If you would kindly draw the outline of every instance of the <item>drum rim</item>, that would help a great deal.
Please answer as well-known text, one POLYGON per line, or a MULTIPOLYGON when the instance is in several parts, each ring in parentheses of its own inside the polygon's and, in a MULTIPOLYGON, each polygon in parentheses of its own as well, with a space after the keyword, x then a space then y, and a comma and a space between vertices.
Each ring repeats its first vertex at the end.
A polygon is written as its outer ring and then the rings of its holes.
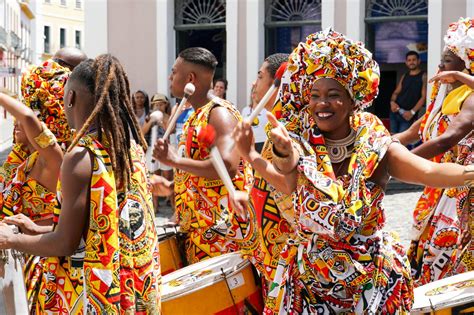
MULTIPOLYGON (((162 303, 168 301, 191 294, 195 292, 208 287, 225 280, 224 275, 223 277, 222 273, 216 276, 210 281, 204 285, 198 287, 194 287, 189 289, 184 292, 179 292, 179 291, 165 295, 162 288, 162 292, 161 299, 162 303)), ((251 266, 250 260, 239 257, 243 260, 232 268, 228 275, 226 272, 226 277, 228 278, 233 276, 244 270, 247 266, 251 266)), ((171 275, 171 273, 164 276, 165 277, 171 275)), ((222 255, 217 257, 224 256, 222 255)), ((176 271, 183 270, 181 269, 176 271)), ((188 267, 193 265, 189 265, 188 267)))
POLYGON ((444 283, 448 279, 452 278, 453 279, 452 283, 456 283, 460 281, 474 281, 474 271, 470 271, 468 272, 459 274, 449 277, 438 280, 416 288, 414 292, 415 297, 411 312, 416 313, 421 313, 433 311, 433 306, 435 310, 439 310, 456 307, 474 301, 472 296, 467 296, 454 300, 450 299, 436 305, 436 300, 428 298, 427 299, 435 303, 435 305, 428 305, 424 304, 417 307, 416 302, 416 291, 424 293, 434 288, 438 288, 447 284, 443 284, 438 286, 433 286, 436 282, 444 283), (426 286, 434 287, 427 290, 426 289, 422 291, 420 289, 426 286))

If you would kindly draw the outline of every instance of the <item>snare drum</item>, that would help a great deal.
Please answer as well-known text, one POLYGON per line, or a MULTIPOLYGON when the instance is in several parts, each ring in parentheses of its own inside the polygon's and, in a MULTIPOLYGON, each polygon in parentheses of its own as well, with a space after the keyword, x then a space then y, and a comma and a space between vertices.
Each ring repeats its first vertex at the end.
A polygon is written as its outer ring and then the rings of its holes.
POLYGON ((413 314, 427 313, 434 314, 474 314, 474 271, 471 271, 433 282, 417 288, 414 291, 415 298, 412 310, 413 314))
POLYGON ((0 250, 0 314, 29 314, 28 305, 22 268, 23 262, 23 255, 15 250, 0 250))
POLYGON ((162 314, 242 314, 246 313, 261 314, 263 310, 262 292, 256 275, 250 262, 241 258, 240 253, 231 253, 209 259, 189 266, 162 277, 162 314))
POLYGON ((161 274, 165 275, 184 267, 184 261, 181 253, 179 247, 179 239, 180 235, 176 232, 170 232, 164 234, 158 235, 159 246, 160 258, 161 274))

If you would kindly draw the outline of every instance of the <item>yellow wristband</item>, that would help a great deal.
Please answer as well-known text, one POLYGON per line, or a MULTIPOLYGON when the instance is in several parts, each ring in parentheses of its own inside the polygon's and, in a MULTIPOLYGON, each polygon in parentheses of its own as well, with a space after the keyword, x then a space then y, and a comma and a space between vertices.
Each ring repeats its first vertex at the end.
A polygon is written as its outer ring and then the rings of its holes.
POLYGON ((57 140, 54 134, 48 129, 46 125, 42 121, 42 126, 43 130, 37 137, 33 138, 40 148, 46 148, 57 143, 57 140))

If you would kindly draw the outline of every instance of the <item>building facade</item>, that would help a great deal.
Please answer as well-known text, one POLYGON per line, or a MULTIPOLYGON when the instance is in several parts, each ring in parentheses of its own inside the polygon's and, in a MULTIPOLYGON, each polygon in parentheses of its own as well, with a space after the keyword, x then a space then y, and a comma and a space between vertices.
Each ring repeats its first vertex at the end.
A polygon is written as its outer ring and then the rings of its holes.
POLYGON ((388 115, 388 100, 397 81, 404 72, 404 55, 409 50, 415 50, 420 53, 429 77, 435 74, 443 45, 443 36, 449 24, 462 16, 474 17, 474 0, 249 0, 143 0, 137 1, 103 0, 85 2, 85 33, 88 41, 84 47, 87 54, 92 57, 101 53, 109 52, 117 56, 124 65, 130 78, 132 90, 143 89, 150 94, 157 92, 168 94, 168 75, 178 52, 186 47, 201 46, 210 49, 216 56, 219 62, 216 77, 225 77, 229 83, 227 98, 240 108, 247 106, 252 82, 256 79, 257 71, 265 56, 277 52, 290 52, 306 35, 330 26, 352 38, 365 42, 381 66, 382 76, 381 92, 375 107, 380 116, 388 115))
POLYGON ((82 49, 84 45, 84 0, 36 0, 35 7, 37 17, 35 25, 35 34, 36 62, 44 61, 52 56, 59 49, 65 47, 76 47, 82 49))
POLYGON ((34 21, 35 15, 28 0, 21 1, 13 0, 0 0, 0 91, 16 97, 19 93, 21 69, 33 61, 33 55, 31 31, 34 21))

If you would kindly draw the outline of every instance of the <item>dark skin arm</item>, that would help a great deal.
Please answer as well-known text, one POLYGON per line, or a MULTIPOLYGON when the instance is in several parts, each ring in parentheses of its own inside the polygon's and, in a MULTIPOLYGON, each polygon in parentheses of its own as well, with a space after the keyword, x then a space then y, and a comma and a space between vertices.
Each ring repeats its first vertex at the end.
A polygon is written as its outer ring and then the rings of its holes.
POLYGON ((19 121, 26 134, 28 140, 35 150, 39 152, 39 159, 37 163, 30 172, 31 176, 40 182, 51 191, 56 191, 56 184, 63 157, 63 153, 60 147, 57 143, 46 147, 47 148, 41 148, 33 139, 43 132, 43 126, 31 109, 17 100, 12 98, 6 94, 0 93, 0 106, 3 107, 19 121))
POLYGON ((54 231, 49 233, 38 235, 12 234, 11 229, 2 223, 0 227, 0 249, 11 248, 30 254, 47 257, 62 256, 69 256, 78 248, 82 236, 88 225, 90 201, 90 184, 92 173, 92 161, 90 153, 87 149, 80 147, 76 147, 65 155, 63 164, 61 170, 62 193, 63 199, 58 225, 54 231))
POLYGON ((421 124, 423 117, 421 117, 411 125, 408 129, 403 132, 394 135, 393 137, 399 140, 403 145, 407 145, 415 142, 419 140, 420 140, 419 134, 418 134, 421 124))
POLYGON ((472 93, 464 102, 460 112, 453 120, 447 129, 443 134, 424 143, 411 151, 415 154, 424 158, 428 159, 443 153, 459 143, 459 141, 472 131, 474 126, 474 96, 472 93))
MULTIPOLYGON (((219 150, 230 177, 233 178, 236 174, 240 158, 235 147, 229 153, 228 147, 228 143, 232 141, 232 132, 238 121, 223 107, 217 106, 211 110, 209 118, 209 123, 215 128, 216 134, 215 144, 219 150)), ((213 165, 210 159, 202 160, 195 160, 188 158, 179 157, 176 153, 173 148, 169 147, 167 142, 162 139, 158 139, 154 148, 153 155, 157 160, 166 164, 172 167, 180 169, 186 172, 210 179, 218 179, 220 178, 213 165)))

